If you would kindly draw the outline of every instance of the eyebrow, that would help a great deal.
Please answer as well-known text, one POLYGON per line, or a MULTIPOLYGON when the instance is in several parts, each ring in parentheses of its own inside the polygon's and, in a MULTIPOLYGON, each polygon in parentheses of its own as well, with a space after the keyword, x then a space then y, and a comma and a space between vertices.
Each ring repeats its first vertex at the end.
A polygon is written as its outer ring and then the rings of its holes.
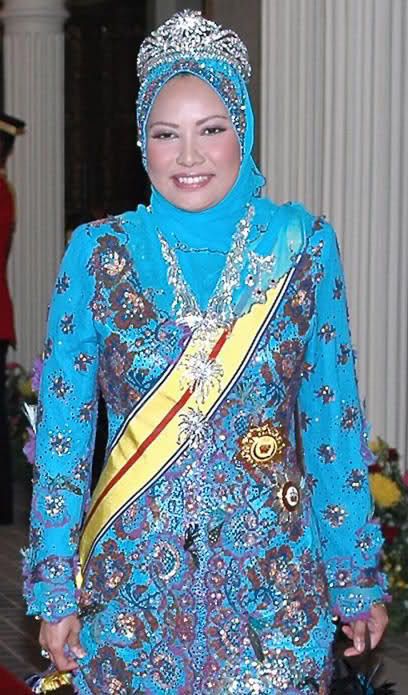
MULTIPOLYGON (((200 126, 209 120, 218 118, 220 119, 229 120, 228 116, 223 115, 219 114, 213 114, 197 121, 196 125, 200 126)), ((160 121, 156 121, 150 124, 149 129, 150 129, 156 126, 163 126, 178 129, 179 125, 170 122, 160 121)))
POLYGON ((149 125, 149 129, 150 129, 156 126, 163 126, 175 128, 179 128, 180 127, 176 124, 168 122, 162 121, 157 121, 155 122, 154 122, 149 125))
POLYGON ((207 121, 213 119, 218 118, 226 120, 230 120, 229 119, 227 116, 219 114, 213 114, 197 121, 196 125, 201 125, 207 121))

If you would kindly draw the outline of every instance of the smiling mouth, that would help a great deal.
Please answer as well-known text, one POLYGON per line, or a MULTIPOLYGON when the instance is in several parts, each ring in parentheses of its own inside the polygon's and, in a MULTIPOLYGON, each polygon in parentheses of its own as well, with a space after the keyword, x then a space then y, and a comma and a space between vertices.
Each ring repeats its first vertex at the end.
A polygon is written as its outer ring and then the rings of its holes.
POLYGON ((212 175, 191 175, 187 176, 174 176, 172 177, 177 187, 186 190, 193 190, 204 187, 208 184, 212 177, 212 175))

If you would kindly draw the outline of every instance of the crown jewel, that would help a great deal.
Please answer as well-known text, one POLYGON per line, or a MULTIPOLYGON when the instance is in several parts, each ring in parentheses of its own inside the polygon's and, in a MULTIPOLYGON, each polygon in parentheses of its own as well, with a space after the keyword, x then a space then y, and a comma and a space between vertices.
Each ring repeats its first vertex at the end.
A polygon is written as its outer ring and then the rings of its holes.
POLYGON ((200 11, 184 10, 174 15, 142 41, 137 60, 137 70, 140 81, 143 82, 150 70, 160 64, 170 62, 181 57, 208 58, 218 59, 233 65, 246 83, 249 79, 251 74, 251 68, 246 47, 237 34, 231 30, 223 28, 214 22, 203 18, 200 11))

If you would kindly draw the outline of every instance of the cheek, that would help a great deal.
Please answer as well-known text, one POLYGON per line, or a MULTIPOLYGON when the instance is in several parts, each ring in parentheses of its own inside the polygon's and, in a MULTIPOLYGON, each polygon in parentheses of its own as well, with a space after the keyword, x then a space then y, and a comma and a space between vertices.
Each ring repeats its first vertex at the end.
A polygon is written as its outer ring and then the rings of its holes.
POLYGON ((233 131, 229 131, 222 144, 222 146, 218 146, 215 154, 214 152, 214 158, 217 162, 220 168, 224 169, 226 174, 228 173, 230 177, 235 179, 238 173, 241 164, 240 153, 240 146, 234 132, 233 131))
POLYGON ((163 144, 153 140, 148 142, 147 147, 147 168, 148 174, 151 179, 164 177, 169 170, 169 154, 163 144))

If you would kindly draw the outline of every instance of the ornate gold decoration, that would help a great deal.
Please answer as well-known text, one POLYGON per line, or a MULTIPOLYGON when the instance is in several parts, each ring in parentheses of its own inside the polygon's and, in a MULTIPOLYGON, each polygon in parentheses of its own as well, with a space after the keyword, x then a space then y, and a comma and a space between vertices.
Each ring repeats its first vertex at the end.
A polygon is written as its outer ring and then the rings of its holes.
POLYGON ((56 672, 46 676, 42 679, 38 685, 39 689, 33 691, 39 693, 44 693, 53 692, 64 686, 71 684, 72 680, 71 674, 67 672, 56 672))
POLYGON ((283 452, 288 445, 288 441, 284 432, 284 428, 274 426, 268 421, 258 427, 252 427, 245 436, 241 438, 239 445, 240 449, 238 456, 243 462, 255 465, 270 465, 281 461, 283 452))

